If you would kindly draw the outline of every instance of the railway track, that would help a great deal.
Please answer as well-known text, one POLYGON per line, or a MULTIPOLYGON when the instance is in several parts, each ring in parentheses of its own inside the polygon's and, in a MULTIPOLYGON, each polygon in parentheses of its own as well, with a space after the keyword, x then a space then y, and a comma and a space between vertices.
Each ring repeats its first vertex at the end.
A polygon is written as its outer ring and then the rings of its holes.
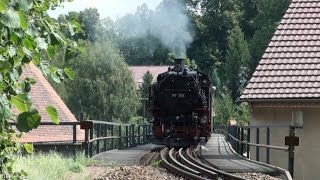
POLYGON ((200 155, 193 150, 193 148, 189 148, 185 149, 181 148, 177 150, 173 148, 172 149, 164 148, 160 148, 162 149, 157 149, 151 152, 147 153, 141 157, 140 162, 141 165, 150 165, 154 162, 160 162, 161 166, 163 167, 172 173, 185 178, 189 179, 204 180, 202 179, 225 180, 234 180, 257 179, 279 179, 262 173, 229 173, 218 169, 214 167, 209 163, 200 155))
POLYGON ((171 172, 175 173, 187 178, 200 180, 207 179, 224 179, 241 180, 245 180, 245 178, 240 177, 233 174, 224 172, 214 168, 208 165, 199 158, 194 152, 191 148, 185 149, 180 148, 179 150, 165 148, 160 151, 161 165, 171 172))

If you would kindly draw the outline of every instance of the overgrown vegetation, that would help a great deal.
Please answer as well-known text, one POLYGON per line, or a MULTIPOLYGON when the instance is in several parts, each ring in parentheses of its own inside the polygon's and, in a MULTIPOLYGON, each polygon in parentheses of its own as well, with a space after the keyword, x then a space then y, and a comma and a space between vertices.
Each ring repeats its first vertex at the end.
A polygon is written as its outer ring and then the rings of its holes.
MULTIPOLYGON (((38 127, 41 120, 41 116, 36 108, 32 106, 31 98, 28 94, 35 81, 28 77, 20 78, 24 65, 31 62, 40 67, 44 74, 51 77, 56 81, 60 81, 67 78, 72 78, 72 71, 68 68, 60 69, 49 64, 49 61, 59 44, 70 50, 76 49, 76 44, 70 43, 71 41, 62 38, 59 29, 60 25, 70 26, 70 30, 74 31, 75 23, 55 24, 53 20, 47 15, 46 11, 59 5, 64 1, 56 0, 37 1, 29 0, 0 0, 0 81, 0 175, 0 179, 19 179, 23 174, 12 170, 15 155, 20 149, 20 145, 16 143, 19 137, 12 129, 8 122, 17 121, 17 129, 21 132, 27 132, 38 127), (15 117, 12 114, 12 106, 16 107, 15 117)), ((44 107, 54 123, 58 124, 59 120, 56 109, 51 106, 44 107)), ((27 151, 32 151, 32 145, 25 144, 24 146, 27 151)))
MULTIPOLYGON (((87 164, 88 164, 88 160, 83 156, 85 155, 78 154, 75 161, 72 157, 64 157, 60 154, 53 152, 48 153, 50 154, 33 154, 25 156, 19 156, 16 161, 14 165, 14 170, 19 171, 24 170, 27 174, 26 178, 34 180, 41 180, 64 179, 69 179, 73 173, 81 173, 84 169, 87 164)), ((85 179, 84 176, 80 178, 85 179)))

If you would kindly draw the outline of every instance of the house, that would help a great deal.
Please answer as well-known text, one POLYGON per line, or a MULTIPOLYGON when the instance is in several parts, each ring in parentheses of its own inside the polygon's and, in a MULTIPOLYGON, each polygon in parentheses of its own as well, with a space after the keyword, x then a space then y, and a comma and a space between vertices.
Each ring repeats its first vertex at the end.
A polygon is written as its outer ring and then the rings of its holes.
MULTIPOLYGON (((50 105, 55 107, 58 113, 59 118, 61 122, 76 122, 77 120, 53 88, 45 78, 42 73, 33 63, 28 63, 30 64, 25 65, 23 73, 20 78, 31 77, 37 82, 32 86, 30 93, 29 93, 32 100, 33 104, 38 110, 41 116, 41 122, 53 122, 47 114, 45 108, 50 105)), ((73 141, 73 129, 72 125, 66 126, 55 125, 55 126, 44 125, 40 125, 38 128, 26 133, 21 137, 19 141, 23 143, 33 143, 36 149, 40 149, 45 150, 53 149, 63 151, 69 148, 74 148, 64 145, 73 141)), ((84 141, 84 132, 78 127, 76 128, 77 138, 78 143, 84 141)))
MULTIPOLYGON (((292 0, 290 5, 279 25, 253 75, 241 96, 240 99, 249 103, 251 112, 249 120, 250 125, 275 124, 293 124, 303 127, 296 130, 296 134, 300 139, 300 145, 295 148, 294 179, 305 180, 310 180, 317 179, 319 175, 320 159, 320 131, 320 57, 320 0, 292 0)), ((270 163, 288 169, 288 153, 276 150, 270 150, 270 163)), ((274 145, 284 146, 284 137, 288 135, 288 129, 274 128, 271 131, 271 144, 274 145)), ((266 156, 261 147, 260 154, 260 159, 266 156)), ((260 143, 265 143, 265 136, 260 136, 260 143)), ((251 136, 251 142, 256 142, 254 132, 251 136)), ((256 154, 253 147, 251 153, 256 154)))
POLYGON ((134 80, 136 84, 136 89, 139 90, 141 85, 143 82, 143 78, 144 76, 147 72, 148 71, 152 74, 153 78, 153 82, 155 81, 158 75, 159 74, 168 71, 169 66, 129 66, 129 69, 132 73, 134 80))

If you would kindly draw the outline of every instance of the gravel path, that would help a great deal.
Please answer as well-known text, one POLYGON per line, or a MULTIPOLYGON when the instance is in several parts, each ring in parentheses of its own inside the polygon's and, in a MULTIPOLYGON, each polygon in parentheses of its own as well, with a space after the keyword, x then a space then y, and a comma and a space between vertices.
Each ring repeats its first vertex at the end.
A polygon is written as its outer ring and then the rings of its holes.
POLYGON ((235 175, 245 178, 252 180, 281 180, 281 179, 274 177, 264 174, 260 173, 235 173, 235 175))
MULTIPOLYGON (((152 166, 131 166, 119 165, 114 167, 110 166, 94 166, 86 167, 82 173, 81 177, 88 177, 84 179, 97 180, 184 180, 184 178, 175 176, 175 175, 169 172, 163 168, 152 166)), ((281 180, 281 179, 267 175, 259 173, 235 173, 235 175, 246 178, 252 180, 281 180)), ((74 177, 68 177, 67 179, 75 180, 79 180, 79 175, 74 177)))
POLYGON ((113 168, 111 167, 90 167, 85 170, 85 174, 89 175, 90 180, 91 179, 100 180, 184 180, 184 178, 174 176, 174 175, 170 173, 166 170, 165 169, 151 166, 118 166, 113 168))

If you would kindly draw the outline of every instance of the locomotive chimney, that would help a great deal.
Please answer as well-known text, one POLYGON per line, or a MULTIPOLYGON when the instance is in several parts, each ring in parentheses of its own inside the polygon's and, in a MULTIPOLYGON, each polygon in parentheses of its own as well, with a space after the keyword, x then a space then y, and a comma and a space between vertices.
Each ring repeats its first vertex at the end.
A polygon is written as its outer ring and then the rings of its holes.
POLYGON ((175 60, 175 64, 179 64, 180 66, 184 68, 185 64, 185 59, 181 58, 176 58, 175 60))
POLYGON ((175 65, 173 69, 174 71, 179 72, 185 72, 186 68, 185 63, 185 59, 180 58, 176 58, 178 59, 175 59, 175 65))

